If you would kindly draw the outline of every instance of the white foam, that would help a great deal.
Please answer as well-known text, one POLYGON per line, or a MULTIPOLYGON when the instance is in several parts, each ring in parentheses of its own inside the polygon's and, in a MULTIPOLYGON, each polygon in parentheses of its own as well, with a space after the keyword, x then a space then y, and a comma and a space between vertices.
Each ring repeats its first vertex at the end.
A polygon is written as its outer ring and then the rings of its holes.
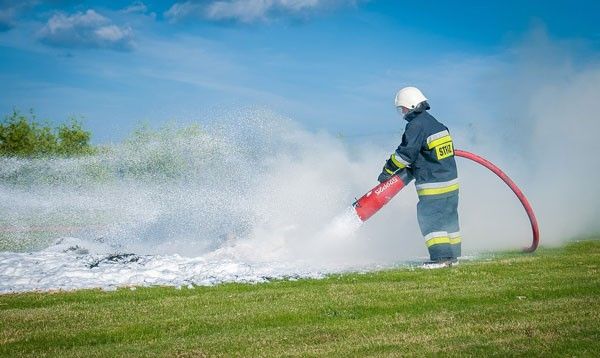
MULTIPOLYGON (((68 290, 95 288, 109 290, 129 286, 151 286, 160 285, 178 287, 194 285, 211 285, 227 282, 257 283, 275 279, 321 278, 330 273, 374 268, 365 266, 333 265, 316 267, 301 260, 294 261, 267 259, 262 255, 255 256, 251 254, 261 251, 260 246, 256 247, 246 242, 224 247, 209 254, 197 257, 184 257, 177 254, 167 255, 100 254, 89 248, 86 242, 73 238, 66 238, 39 252, 22 253, 0 252, 0 293, 9 293, 35 291, 68 290)), ((105 250, 99 244, 95 249, 105 250)))
POLYGON ((213 284, 221 282, 259 282, 274 278, 321 277, 327 273, 361 269, 396 260, 397 256, 382 260, 376 245, 357 234, 361 224, 353 208, 343 209, 357 195, 374 185, 379 164, 351 153, 340 141, 326 134, 314 134, 299 129, 293 122, 267 111, 250 111, 220 120, 200 130, 170 129, 138 135, 120 144, 109 146, 95 155, 75 158, 0 158, 0 252, 0 265, 0 292, 13 292, 100 287, 106 289, 122 286, 153 285, 179 286, 213 284), (333 163, 345 163, 332 173, 333 163))

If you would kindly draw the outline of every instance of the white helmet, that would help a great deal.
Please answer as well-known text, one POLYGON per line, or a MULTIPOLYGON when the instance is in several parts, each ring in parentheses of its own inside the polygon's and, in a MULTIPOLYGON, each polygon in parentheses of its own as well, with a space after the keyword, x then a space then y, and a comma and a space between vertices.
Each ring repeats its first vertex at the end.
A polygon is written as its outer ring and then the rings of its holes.
POLYGON ((417 107, 417 105, 424 101, 428 100, 427 99, 420 90, 415 87, 404 87, 397 92, 395 99, 395 105, 398 109, 398 107, 404 107, 411 110, 417 107))

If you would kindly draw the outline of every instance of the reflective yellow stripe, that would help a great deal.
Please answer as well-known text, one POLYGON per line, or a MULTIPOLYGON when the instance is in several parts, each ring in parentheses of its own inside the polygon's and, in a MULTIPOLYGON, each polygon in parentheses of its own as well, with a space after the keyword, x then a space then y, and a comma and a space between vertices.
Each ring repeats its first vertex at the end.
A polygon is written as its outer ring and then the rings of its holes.
POLYGON ((451 141, 437 146, 434 149, 436 156, 437 159, 440 160, 453 156, 454 154, 453 142, 451 141))
POLYGON ((450 238, 450 244, 457 244, 461 243, 461 237, 457 237, 453 238, 450 238))
POLYGON ((459 184, 458 183, 445 187, 437 188, 433 188, 421 189, 417 191, 418 195, 426 196, 429 195, 435 195, 442 194, 457 190, 459 189, 459 184))
POLYGON ((389 168, 384 168, 384 169, 388 174, 393 175, 395 172, 388 169, 389 168))
POLYGON ((428 148, 431 149, 432 149, 437 146, 452 141, 452 139, 450 135, 447 135, 445 136, 430 142, 429 144, 428 142, 428 148))
POLYGON ((390 158, 395 165, 400 169, 402 169, 406 167, 406 165, 400 162, 396 159, 394 154, 392 154, 390 158))
POLYGON ((437 244, 450 244, 451 242, 449 237, 436 237, 426 241, 426 246, 429 247, 430 247, 437 244))

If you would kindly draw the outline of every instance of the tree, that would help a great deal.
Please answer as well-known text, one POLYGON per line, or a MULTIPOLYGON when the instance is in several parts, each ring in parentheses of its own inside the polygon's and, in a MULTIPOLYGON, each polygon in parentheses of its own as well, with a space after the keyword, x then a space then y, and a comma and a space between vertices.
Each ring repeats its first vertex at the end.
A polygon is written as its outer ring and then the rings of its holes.
POLYGON ((71 119, 70 127, 62 123, 58 128, 58 145, 57 152, 63 155, 71 155, 90 153, 92 148, 89 143, 91 136, 90 132, 84 130, 79 122, 74 119, 71 119))
POLYGON ((46 124, 43 125, 37 122, 35 115, 31 113, 30 118, 14 109, 12 114, 5 117, 0 124, 0 156, 7 156, 29 157, 40 156, 49 156, 56 155, 69 156, 94 153, 94 149, 90 144, 91 132, 84 130, 80 122, 72 118, 69 124, 61 124, 57 128, 53 128, 46 124))

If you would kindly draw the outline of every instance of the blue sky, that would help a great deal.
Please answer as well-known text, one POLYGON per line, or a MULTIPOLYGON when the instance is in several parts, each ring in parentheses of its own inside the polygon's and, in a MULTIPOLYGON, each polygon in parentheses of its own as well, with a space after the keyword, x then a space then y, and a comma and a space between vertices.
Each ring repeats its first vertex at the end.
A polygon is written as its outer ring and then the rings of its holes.
POLYGON ((70 115, 83 116, 85 125, 93 131, 96 143, 120 140, 139 123, 160 124, 172 119, 185 122, 210 119, 218 112, 250 107, 266 107, 292 118, 311 130, 324 130, 349 136, 399 130, 403 126, 398 121, 392 102, 395 91, 405 85, 419 85, 429 97, 436 112, 459 118, 465 103, 487 101, 489 108, 479 108, 471 115, 493 117, 502 112, 502 104, 495 100, 498 80, 494 80, 494 90, 489 89, 490 78, 515 77, 503 90, 517 92, 531 84, 516 88, 522 61, 567 63, 576 68, 598 60, 600 51, 599 1, 461 1, 431 1, 323 0, 81 1, 0 0, 0 113, 7 114, 15 107, 23 111, 33 108, 39 117, 61 122, 70 115))

